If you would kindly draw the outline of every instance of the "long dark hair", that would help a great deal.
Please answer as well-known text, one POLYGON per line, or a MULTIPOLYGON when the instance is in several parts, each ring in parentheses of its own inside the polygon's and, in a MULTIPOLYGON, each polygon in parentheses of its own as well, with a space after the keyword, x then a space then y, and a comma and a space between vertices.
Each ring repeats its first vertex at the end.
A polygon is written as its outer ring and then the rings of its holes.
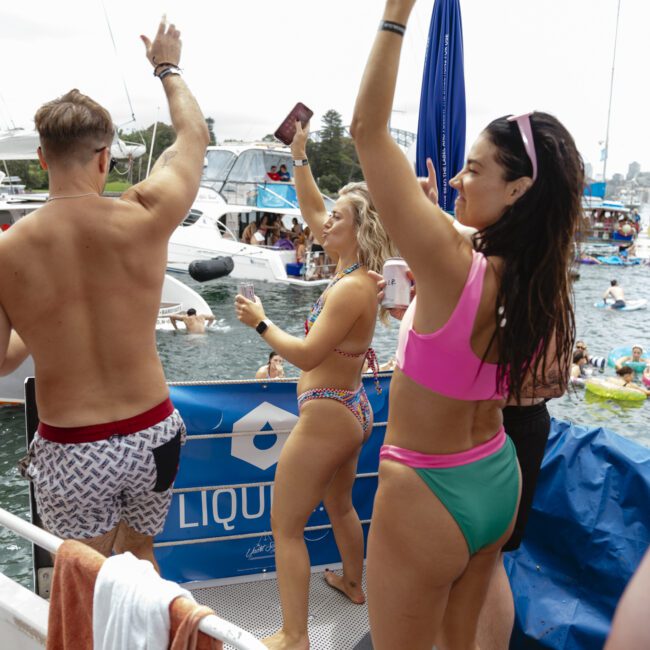
MULTIPOLYGON (((581 223, 581 199, 584 183, 584 166, 571 135, 554 116, 536 111, 530 116, 538 168, 538 176, 530 188, 512 205, 508 207, 500 219, 474 235, 474 248, 485 255, 501 257, 504 262, 495 309, 496 330, 493 339, 498 345, 499 353, 498 386, 519 401, 526 373, 532 371, 534 378, 533 388, 556 383, 565 388, 569 378, 575 332, 575 315, 573 310, 570 271, 576 237, 581 223)), ((517 124, 502 117, 490 123, 484 133, 497 149, 497 160, 502 167, 507 182, 526 176, 532 177, 532 164, 526 152, 517 124)))

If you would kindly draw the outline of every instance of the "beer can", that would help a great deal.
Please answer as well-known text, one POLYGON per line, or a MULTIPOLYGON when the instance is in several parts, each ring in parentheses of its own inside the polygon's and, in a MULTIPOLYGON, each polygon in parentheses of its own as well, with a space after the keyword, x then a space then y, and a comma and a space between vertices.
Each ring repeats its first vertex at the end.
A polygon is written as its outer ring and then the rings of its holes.
POLYGON ((401 258, 388 258, 383 267, 383 276, 386 283, 384 290, 384 297, 382 301, 382 306, 388 308, 407 308, 410 302, 410 290, 411 286, 407 274, 408 264, 401 258))
POLYGON ((252 282, 240 282, 238 290, 240 295, 241 295, 248 299, 248 300, 255 301, 255 297, 254 286, 252 282))

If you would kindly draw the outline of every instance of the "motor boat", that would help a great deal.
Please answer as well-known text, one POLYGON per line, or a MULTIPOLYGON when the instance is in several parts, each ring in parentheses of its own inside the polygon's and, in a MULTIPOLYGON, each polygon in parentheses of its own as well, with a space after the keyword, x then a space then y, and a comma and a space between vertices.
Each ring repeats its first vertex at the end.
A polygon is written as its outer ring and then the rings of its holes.
MULTIPOLYGON (((304 223, 298 204, 293 177, 293 162, 289 148, 273 143, 263 142, 246 144, 228 144, 207 147, 203 174, 200 188, 192 208, 183 223, 175 230, 170 239, 168 258, 168 271, 186 273, 191 261, 209 259, 220 256, 230 256, 235 264, 230 276, 234 278, 304 286, 325 284, 330 273, 322 258, 307 253, 304 265, 297 264, 295 250, 286 250, 271 246, 248 244, 241 241, 243 231, 251 223, 259 224, 264 217, 271 222, 280 221, 281 228, 290 231, 293 219, 304 223), (269 176, 269 170, 285 165, 290 179, 284 183, 269 176)), ((327 209, 332 209, 334 201, 323 194, 323 200, 327 209)))

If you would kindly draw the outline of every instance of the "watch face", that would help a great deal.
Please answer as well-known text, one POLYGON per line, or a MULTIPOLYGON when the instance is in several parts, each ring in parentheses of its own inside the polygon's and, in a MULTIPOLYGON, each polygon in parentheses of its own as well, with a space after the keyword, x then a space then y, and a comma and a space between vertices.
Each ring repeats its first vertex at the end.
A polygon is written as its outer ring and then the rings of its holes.
POLYGON ((266 330, 268 326, 266 322, 262 321, 256 326, 256 331, 260 334, 261 334, 266 330))

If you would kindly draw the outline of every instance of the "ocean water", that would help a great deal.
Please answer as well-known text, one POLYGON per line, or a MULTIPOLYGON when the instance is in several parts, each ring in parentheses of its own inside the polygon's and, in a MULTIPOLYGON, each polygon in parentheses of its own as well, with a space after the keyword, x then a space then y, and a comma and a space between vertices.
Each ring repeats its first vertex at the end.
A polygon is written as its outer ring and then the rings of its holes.
MULTIPOLYGON (((158 348, 168 379, 174 381, 243 379, 253 378, 256 370, 267 361, 269 349, 255 331, 240 324, 236 318, 233 305, 238 282, 226 278, 201 285, 188 279, 188 283, 203 296, 218 318, 217 328, 204 336, 170 332, 157 332, 158 348)), ((574 285, 578 337, 586 341, 591 355, 606 356, 612 348, 639 343, 650 352, 650 311, 616 312, 594 308, 593 303, 601 298, 611 279, 617 278, 629 299, 646 298, 650 303, 650 267, 628 267, 580 266, 581 277, 574 285)), ((548 404, 553 416, 591 427, 605 427, 650 448, 650 429, 647 424, 650 413, 650 403, 629 403, 593 398, 582 391, 573 390, 548 404)), ((29 517, 27 482, 18 475, 15 464, 24 453, 24 420, 22 407, 0 407, 0 506, 25 518, 29 517)), ((305 316, 320 292, 317 288, 300 288, 258 283, 255 288, 264 305, 268 317, 293 335, 302 336, 305 316)), ((31 588, 31 545, 0 527, 0 571, 31 588)), ((394 322, 387 327, 378 324, 373 345, 381 362, 388 360, 395 352, 398 325, 394 322)), ((287 364, 284 369, 289 376, 298 374, 298 370, 287 364)), ((614 374, 609 367, 605 374, 614 374)))

